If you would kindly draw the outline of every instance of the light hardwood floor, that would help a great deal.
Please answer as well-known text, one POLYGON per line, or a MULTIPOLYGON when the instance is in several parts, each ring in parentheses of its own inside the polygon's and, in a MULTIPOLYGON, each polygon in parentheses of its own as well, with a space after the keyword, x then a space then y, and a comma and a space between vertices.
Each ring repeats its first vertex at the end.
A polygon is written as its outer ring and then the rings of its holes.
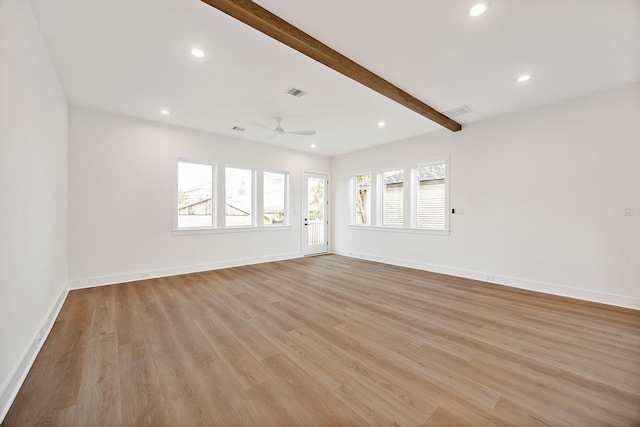
POLYGON ((640 425, 640 312, 518 290, 485 283, 330 255, 72 291, 3 425, 8 426, 52 425, 67 426, 198 426, 368 426, 433 426, 543 425, 562 426, 640 425))

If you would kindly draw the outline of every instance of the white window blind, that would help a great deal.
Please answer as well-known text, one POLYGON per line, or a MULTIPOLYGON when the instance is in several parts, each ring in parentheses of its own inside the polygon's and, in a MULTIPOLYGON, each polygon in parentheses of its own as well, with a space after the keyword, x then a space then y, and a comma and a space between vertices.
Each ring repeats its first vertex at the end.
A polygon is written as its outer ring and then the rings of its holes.
POLYGON ((417 207, 416 224, 419 228, 438 229, 445 229, 446 207, 445 167, 445 162, 441 162, 417 167, 417 174, 418 183, 417 188, 417 207))
POLYGON ((417 226, 422 228, 441 229, 445 229, 445 187, 444 180, 431 181, 421 182, 418 188, 417 213, 417 226))
POLYGON ((388 226, 403 226, 403 191, 404 183, 403 170, 383 171, 383 225, 388 226))

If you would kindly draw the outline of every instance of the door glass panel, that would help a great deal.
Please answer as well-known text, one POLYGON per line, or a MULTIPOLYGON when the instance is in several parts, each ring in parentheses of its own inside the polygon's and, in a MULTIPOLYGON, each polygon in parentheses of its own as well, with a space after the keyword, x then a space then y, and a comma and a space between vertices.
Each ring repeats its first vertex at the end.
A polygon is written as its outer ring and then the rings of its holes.
POLYGON ((307 182, 308 194, 308 210, 307 219, 308 245, 312 245, 325 244, 325 210, 325 179, 321 178, 309 177, 307 182))

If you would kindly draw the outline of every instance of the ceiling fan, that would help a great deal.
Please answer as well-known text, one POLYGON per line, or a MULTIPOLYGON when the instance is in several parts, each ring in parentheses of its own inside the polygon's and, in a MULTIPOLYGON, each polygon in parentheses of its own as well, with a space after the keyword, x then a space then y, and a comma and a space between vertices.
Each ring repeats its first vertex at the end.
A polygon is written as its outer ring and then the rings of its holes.
POLYGON ((288 131, 284 130, 281 125, 282 118, 276 117, 275 119, 277 122, 277 126, 273 129, 262 125, 258 123, 255 123, 258 125, 273 132, 273 134, 267 138, 272 138, 281 135, 289 134, 294 135, 312 135, 317 134, 315 130, 288 131))

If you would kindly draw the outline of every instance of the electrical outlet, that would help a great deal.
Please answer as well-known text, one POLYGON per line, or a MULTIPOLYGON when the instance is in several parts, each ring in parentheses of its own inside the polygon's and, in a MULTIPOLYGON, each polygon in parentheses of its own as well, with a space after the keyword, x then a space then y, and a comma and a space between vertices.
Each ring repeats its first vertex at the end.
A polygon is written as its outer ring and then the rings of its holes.
POLYGON ((626 209, 625 207, 624 215, 627 216, 633 216, 633 208, 627 207, 626 209))
POLYGON ((495 277, 494 275, 486 274, 485 277, 486 280, 489 281, 495 281, 495 277))

